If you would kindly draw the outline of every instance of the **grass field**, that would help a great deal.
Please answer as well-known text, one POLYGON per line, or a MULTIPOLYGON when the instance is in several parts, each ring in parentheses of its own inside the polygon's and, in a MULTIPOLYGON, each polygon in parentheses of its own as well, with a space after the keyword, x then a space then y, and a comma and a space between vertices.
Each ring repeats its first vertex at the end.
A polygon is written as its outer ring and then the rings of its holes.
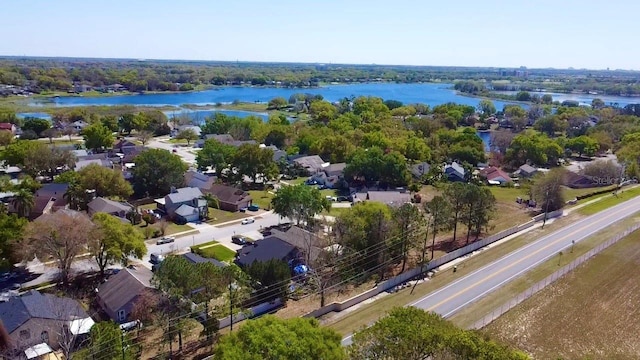
POLYGON ((249 216, 248 214, 240 212, 231 212, 209 207, 208 211, 209 213, 209 220, 205 221, 209 224, 218 224, 230 221, 239 220, 249 216))
POLYGON ((234 258, 236 254, 234 251, 222 245, 218 244, 214 244, 206 247, 198 246, 200 247, 192 247, 192 250, 203 257, 215 259, 219 261, 227 262, 231 262, 234 258))
POLYGON ((249 192, 252 198, 252 202, 257 205, 262 209, 266 209, 264 210, 270 209, 271 205, 271 200, 274 196, 275 195, 270 192, 266 192, 261 190, 251 190, 249 192))
MULTIPOLYGON (((640 310, 637 306, 640 302, 640 266, 640 242, 637 241, 640 234, 636 232, 596 256, 557 282, 532 297, 507 313, 483 330, 491 336, 528 352, 536 359, 640 359, 640 343, 636 337, 640 332, 640 324, 637 320, 640 315, 640 310)), ((615 232, 610 232, 610 238, 615 232)))
POLYGON ((639 195, 640 195, 640 187, 636 187, 628 190, 624 190, 616 196, 606 194, 603 196, 604 198, 596 202, 585 206, 577 210, 582 214, 587 215, 591 215, 610 207, 614 206, 620 203, 628 200, 639 195))

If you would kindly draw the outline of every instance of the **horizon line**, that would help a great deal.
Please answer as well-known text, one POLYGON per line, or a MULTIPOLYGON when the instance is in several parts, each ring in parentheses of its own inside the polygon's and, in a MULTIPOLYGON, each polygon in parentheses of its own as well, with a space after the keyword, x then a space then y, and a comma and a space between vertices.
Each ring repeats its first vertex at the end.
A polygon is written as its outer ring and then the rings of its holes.
POLYGON ((234 60, 206 60, 198 59, 140 58, 98 57, 76 56, 57 56, 35 55, 6 55, 0 54, 0 59, 21 58, 46 59, 67 59, 90 60, 121 60, 143 62, 152 62, 156 61, 161 62, 193 62, 226 63, 265 64, 284 64, 307 65, 334 65, 357 66, 403 67, 448 68, 485 69, 512 69, 535 70, 557 70, 580 71, 612 71, 639 72, 640 70, 632 69, 608 69, 580 68, 568 67, 564 68, 560 67, 534 67, 520 66, 516 67, 512 66, 483 66, 479 65, 475 66, 465 65, 422 65, 400 64, 357 63, 329 62, 279 61, 234 60))

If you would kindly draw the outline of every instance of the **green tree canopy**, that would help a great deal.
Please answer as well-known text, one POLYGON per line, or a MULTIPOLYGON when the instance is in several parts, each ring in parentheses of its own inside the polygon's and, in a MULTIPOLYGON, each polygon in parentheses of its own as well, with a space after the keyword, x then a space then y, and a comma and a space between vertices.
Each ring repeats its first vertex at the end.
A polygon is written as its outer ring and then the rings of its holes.
POLYGON ((197 133, 192 129, 184 129, 186 130, 182 130, 174 137, 177 139, 182 139, 187 141, 187 145, 190 145, 191 142, 197 140, 199 137, 197 133))
POLYGON ((90 149, 97 151, 102 151, 108 148, 112 147, 115 140, 112 131, 101 123, 95 123, 86 127, 82 130, 82 134, 85 142, 85 146, 90 149))
POLYGON ((537 203, 540 208, 546 211, 554 211, 563 208, 565 204, 563 185, 566 174, 566 170, 561 168, 557 168, 551 170, 542 177, 537 179, 536 180, 531 190, 533 198, 537 203))
POLYGON ((90 237, 89 244, 89 250, 96 261, 102 275, 107 265, 119 263, 126 266, 129 257, 142 258, 146 252, 146 247, 142 233, 136 229, 130 224, 126 224, 116 217, 106 213, 97 212, 93 215, 92 220, 96 226, 95 231, 90 237))
POLYGON ((95 190, 97 196, 104 197, 116 197, 125 199, 132 195, 133 191, 130 183, 125 180, 121 171, 111 169, 95 164, 91 164, 77 171, 77 179, 79 183, 84 190, 95 190))
POLYGON ((521 352, 513 350, 508 347, 487 339, 474 332, 463 330, 456 327, 451 323, 435 313, 427 312, 414 307, 393 308, 388 315, 379 320, 372 326, 355 333, 352 344, 348 350, 351 359, 355 360, 376 359, 404 359, 408 360, 441 359, 510 360, 523 360, 528 359, 527 355, 521 352))
POLYGON ((196 162, 199 170, 203 171, 210 167, 214 168, 219 178, 222 174, 222 171, 228 168, 232 161, 237 151, 237 148, 231 145, 224 144, 214 139, 207 139, 204 143, 203 148, 196 154, 196 162))
POLYGON ((20 257, 14 249, 15 244, 22 238, 23 232, 27 223, 27 219, 21 218, 14 214, 8 214, 4 211, 0 211, 0 269, 7 270, 15 263, 19 261, 20 257))
POLYGON ((156 196, 160 195, 165 196, 171 189, 171 187, 181 187, 184 182, 184 174, 188 167, 179 157, 166 150, 160 149, 148 149, 139 154, 134 160, 136 165, 133 170, 133 187, 135 192, 141 195, 156 196))
POLYGON ((316 215, 324 210, 329 211, 331 208, 331 204, 322 194, 317 188, 302 184, 301 185, 285 186, 280 187, 272 200, 272 205, 274 212, 282 217, 289 218, 295 220, 298 225, 304 221, 308 221, 316 215))
POLYGON ((242 144, 237 150, 233 158, 232 163, 237 171, 239 176, 247 176, 254 182, 256 182, 259 174, 268 179, 272 179, 276 177, 278 173, 278 168, 276 164, 273 160, 273 150, 266 148, 262 148, 257 144, 242 144))
POLYGON ((256 320, 250 320, 236 332, 225 335, 221 338, 214 351, 214 359, 227 360, 235 359, 242 360, 288 359, 309 360, 343 360, 347 358, 344 349, 341 344, 341 336, 329 328, 321 327, 317 320, 306 318, 280 319, 268 314, 256 320))
POLYGON ((247 267, 246 272, 252 280, 259 283, 258 290, 252 297, 252 302, 256 304, 277 299, 281 299, 284 303, 288 297, 289 287, 289 281, 291 278, 291 269, 287 263, 278 259, 270 259, 272 260, 262 262, 256 261, 251 264, 247 267))

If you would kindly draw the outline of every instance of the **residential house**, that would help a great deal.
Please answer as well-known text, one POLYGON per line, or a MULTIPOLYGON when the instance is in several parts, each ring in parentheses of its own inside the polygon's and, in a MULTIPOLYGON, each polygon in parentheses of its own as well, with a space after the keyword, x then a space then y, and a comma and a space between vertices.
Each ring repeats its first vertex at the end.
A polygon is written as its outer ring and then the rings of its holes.
POLYGON ((260 147, 263 148, 269 149, 273 151, 273 160, 274 162, 278 162, 285 158, 286 161, 287 153, 287 152, 283 150, 278 149, 278 147, 271 145, 267 146, 261 143, 260 147))
POLYGON ((444 173, 447 177, 449 181, 456 182, 456 181, 461 182, 467 181, 466 180, 465 176, 466 172, 464 167, 456 162, 452 162, 444 167, 444 173))
POLYGON ((263 262, 275 259, 287 262, 300 257, 300 252, 296 247, 281 239, 275 236, 270 236, 245 246, 239 250, 238 250, 235 262, 240 267, 245 268, 255 262, 263 262))
POLYGON ((100 197, 97 197, 91 201, 87 205, 87 211, 89 216, 91 216, 98 212, 107 213, 122 219, 126 219, 127 214, 131 213, 134 209, 133 206, 125 202, 121 202, 115 201, 100 197))
POLYGON ((112 149, 119 152, 123 153, 124 149, 128 149, 137 148, 138 146, 137 144, 125 139, 120 139, 118 142, 113 145, 112 149))
POLYGON ((226 263, 218 261, 219 260, 209 258, 205 258, 195 253, 191 252, 182 255, 187 261, 193 264, 204 263, 211 263, 218 267, 224 267, 228 266, 226 263))
POLYGON ((44 185, 34 193, 34 205, 31 210, 30 218, 34 219, 44 214, 59 210, 67 207, 68 203, 65 195, 69 187, 69 184, 63 183, 62 184, 56 183, 49 183, 44 185))
POLYGON ((404 190, 377 191, 368 191, 365 193, 356 193, 353 197, 353 202, 355 203, 367 201, 381 202, 390 206, 399 207, 406 203, 411 203, 411 197, 410 193, 403 189, 404 190))
POLYGON ((513 174, 519 177, 530 178, 532 177, 538 173, 538 169, 537 169, 531 165, 525 164, 521 166, 520 165, 519 169, 513 174))
POLYGON ((204 193, 209 193, 217 198, 219 203, 219 209, 227 211, 236 212, 243 208, 248 207, 252 202, 252 198, 249 193, 237 188, 230 186, 219 184, 214 184, 204 193))
POLYGON ((0 123, 0 131, 8 131, 15 135, 17 131, 17 127, 13 124, 9 123, 0 123))
POLYGON ((79 132, 89 125, 88 123, 82 120, 78 120, 68 125, 68 128, 70 128, 76 132, 79 132))
POLYGON ((419 179, 421 179, 424 175, 428 173, 431 167, 429 163, 424 162, 412 165, 410 170, 414 178, 419 179))
POLYGON ((483 178, 487 180, 489 184, 494 185, 503 185, 512 181, 510 177, 507 173, 496 167, 491 166, 480 170, 479 175, 483 178))
POLYGON ((72 150, 69 152, 75 156, 77 160, 81 160, 89 156, 89 152, 85 149, 75 149, 77 150, 72 150))
POLYGON ((305 264, 310 265, 314 263, 318 257, 322 254, 323 250, 326 246, 326 242, 316 234, 296 226, 292 226, 284 231, 276 229, 271 229, 271 235, 284 241, 293 246, 299 250, 299 257, 304 260, 305 264))
POLYGON ((90 165, 95 164, 106 168, 113 169, 113 164, 110 160, 92 159, 90 160, 80 160, 76 162, 74 170, 79 171, 84 168, 90 165))
POLYGON ((608 184, 601 184, 593 180, 591 177, 575 173, 576 172, 567 171, 565 175, 564 185, 571 188, 590 188, 606 185, 608 184))
POLYGON ((82 336, 88 334, 94 322, 77 301, 70 298, 55 296, 51 294, 43 294, 34 289, 21 296, 11 298, 7 301, 0 303, 0 331, 8 335, 9 347, 11 354, 10 358, 23 358, 20 353, 30 348, 45 344, 52 349, 59 349, 66 339, 82 336))
POLYGON ((309 156, 304 156, 298 157, 293 159, 292 162, 300 167, 306 171, 308 175, 313 175, 321 171, 325 167, 327 163, 321 158, 317 155, 313 155, 309 156))
POLYGON ((155 200, 158 208, 166 213, 169 217, 179 221, 188 222, 193 222, 198 221, 207 216, 208 212, 208 208, 206 200, 202 198, 203 195, 199 188, 191 187, 185 187, 177 189, 173 188, 170 194, 166 195, 164 198, 155 200))
POLYGON ((131 313, 134 308, 136 302, 143 296, 150 294, 154 295, 155 290, 150 283, 153 273, 148 269, 142 266, 138 266, 134 268, 128 267, 123 269, 111 277, 97 288, 97 299, 100 306, 112 320, 118 323, 124 323, 137 319, 131 319, 131 313))
POLYGON ((184 176, 184 182, 187 187, 193 187, 198 188, 203 192, 211 188, 211 186, 216 182, 216 177, 207 175, 194 170, 188 170, 184 176))
POLYGON ((326 165, 322 169, 313 175, 310 179, 315 181, 319 184, 323 185, 328 188, 334 189, 342 187, 345 185, 344 178, 344 170, 346 167, 346 163, 338 163, 334 164, 326 165))
POLYGON ((11 183, 15 185, 19 184, 21 181, 19 178, 22 173, 22 169, 16 166, 6 166, 0 165, 0 176, 5 176, 9 177, 11 183))
POLYGON ((175 136, 180 132, 187 130, 192 130, 199 138, 201 135, 201 133, 202 131, 200 127, 195 125, 181 125, 179 126, 178 126, 175 132, 172 132, 172 136, 175 136))
POLYGON ((73 92, 77 93, 81 93, 85 92, 93 90, 91 89, 93 88, 89 85, 81 84, 74 84, 73 87, 73 92))

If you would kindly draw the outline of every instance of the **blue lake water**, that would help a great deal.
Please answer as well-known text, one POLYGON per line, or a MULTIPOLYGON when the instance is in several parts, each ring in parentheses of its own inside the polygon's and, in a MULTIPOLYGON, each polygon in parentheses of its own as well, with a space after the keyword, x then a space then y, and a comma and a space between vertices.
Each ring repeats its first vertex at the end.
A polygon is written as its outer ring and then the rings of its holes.
MULTIPOLYGON (((219 103, 231 103, 235 101, 248 102, 260 102, 264 103, 276 97, 283 97, 287 99, 294 93, 307 93, 315 95, 321 95, 327 100, 333 102, 350 96, 373 96, 380 97, 386 100, 397 100, 406 104, 415 103, 422 103, 433 106, 449 102, 476 106, 481 99, 458 95, 452 88, 452 84, 438 83, 415 84, 373 83, 365 84, 331 85, 317 88, 299 89, 259 87, 222 87, 197 92, 156 94, 141 94, 101 97, 88 97, 66 96, 44 100, 33 101, 32 105, 76 106, 107 105, 180 106, 185 104, 208 105, 219 103)), ((497 108, 502 109, 506 101, 494 101, 497 108)))
POLYGON ((52 118, 50 114, 38 112, 28 112, 24 113, 18 113, 15 115, 19 118, 23 119, 29 117, 51 120, 52 118))
POLYGON ((198 110, 180 109, 176 111, 168 110, 170 111, 164 111, 165 115, 170 118, 175 117, 180 117, 185 115, 192 119, 195 123, 200 124, 204 122, 205 118, 212 115, 216 113, 221 113, 230 116, 240 117, 255 116, 259 117, 266 121, 268 120, 268 114, 264 113, 246 111, 218 109, 214 110, 198 110))

